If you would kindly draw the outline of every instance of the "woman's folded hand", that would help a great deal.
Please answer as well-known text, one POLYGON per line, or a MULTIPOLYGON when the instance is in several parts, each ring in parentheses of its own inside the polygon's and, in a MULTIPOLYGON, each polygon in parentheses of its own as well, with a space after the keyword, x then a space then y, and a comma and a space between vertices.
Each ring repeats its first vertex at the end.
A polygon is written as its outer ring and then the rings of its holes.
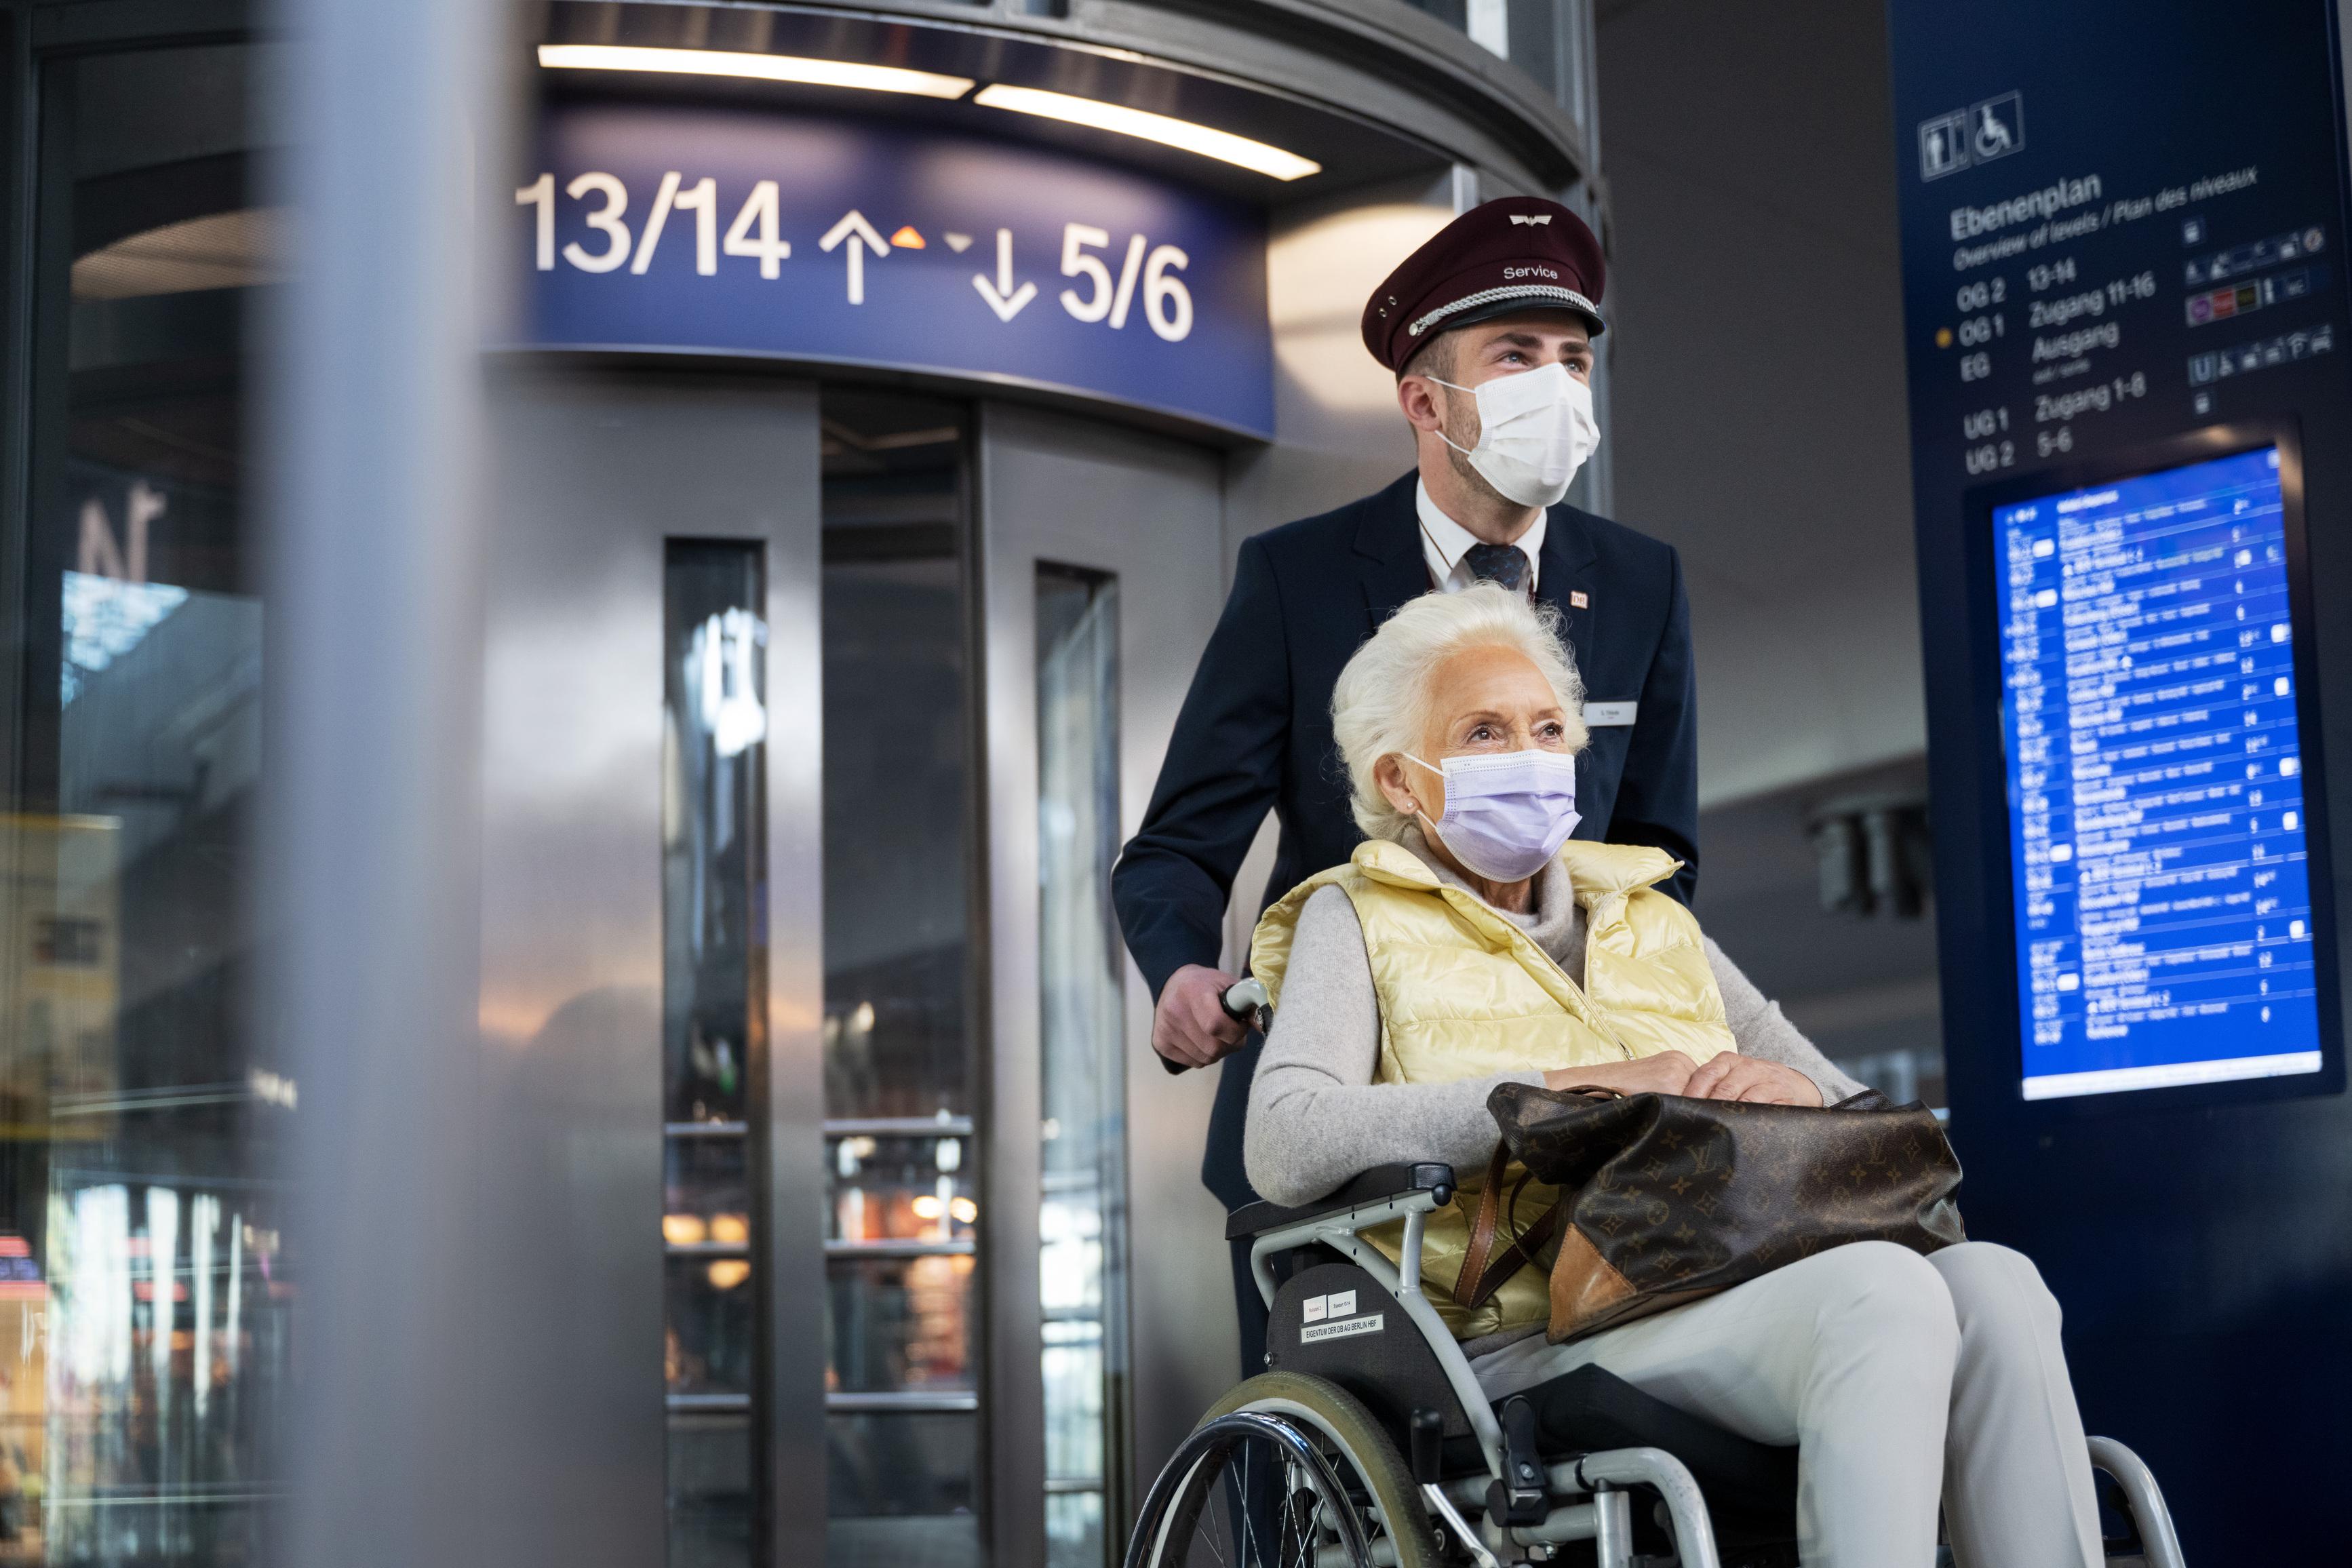
POLYGON ((1556 1090, 1595 1086, 1625 1094, 1657 1093, 1697 1098, 1814 1107, 1823 1104, 1820 1089, 1811 1079, 1784 1065, 1726 1050, 1698 1065, 1679 1050, 1668 1050, 1630 1061, 1590 1067, 1547 1070, 1544 1087, 1556 1090))
POLYGON ((1649 1093, 1681 1095, 1696 1093, 1685 1087, 1696 1067, 1687 1054, 1671 1049, 1629 1061, 1588 1067, 1547 1070, 1544 1076, 1546 1089, 1569 1089, 1588 1086, 1613 1089, 1624 1095, 1649 1093))
POLYGON ((1681 1092, 1687 1097, 1812 1107, 1823 1104, 1820 1089, 1812 1080, 1788 1066, 1726 1050, 1692 1069, 1681 1092))

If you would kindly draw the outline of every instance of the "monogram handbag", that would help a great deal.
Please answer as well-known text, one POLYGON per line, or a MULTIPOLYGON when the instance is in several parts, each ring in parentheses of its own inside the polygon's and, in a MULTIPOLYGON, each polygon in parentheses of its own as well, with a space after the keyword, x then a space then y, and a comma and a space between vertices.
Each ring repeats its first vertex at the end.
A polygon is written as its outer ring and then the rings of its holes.
POLYGON ((1967 1239, 1953 1196, 1962 1173, 1939 1124, 1921 1103, 1895 1107, 1873 1090, 1826 1108, 1792 1107, 1583 1088, 1560 1091, 1504 1083, 1487 1100, 1503 1136, 1487 1173, 1455 1298, 1475 1309, 1521 1268, 1556 1247, 1549 1276, 1549 1341, 1559 1343, 1729 1288, 1832 1247, 1862 1240, 1889 1240, 1924 1254, 1967 1239), (1529 1178, 1559 1187, 1560 1200, 1519 1229, 1514 1209, 1529 1178), (1527 1172, 1507 1192, 1505 1173, 1513 1159, 1527 1172))

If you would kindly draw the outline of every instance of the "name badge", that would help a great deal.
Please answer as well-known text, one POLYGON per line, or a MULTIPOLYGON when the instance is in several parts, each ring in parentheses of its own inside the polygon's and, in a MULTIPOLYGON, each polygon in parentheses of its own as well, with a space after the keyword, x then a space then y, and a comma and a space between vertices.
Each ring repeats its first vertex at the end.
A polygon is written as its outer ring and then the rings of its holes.
POLYGON ((1581 710, 1587 728, 1633 726, 1636 721, 1638 703, 1633 700, 1605 702, 1586 702, 1581 710))

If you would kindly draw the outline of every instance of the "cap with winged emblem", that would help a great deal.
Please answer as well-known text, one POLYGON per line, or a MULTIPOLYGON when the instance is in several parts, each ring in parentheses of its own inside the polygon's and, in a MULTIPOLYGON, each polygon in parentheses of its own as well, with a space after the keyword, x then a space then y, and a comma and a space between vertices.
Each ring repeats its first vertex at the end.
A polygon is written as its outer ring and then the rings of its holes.
POLYGON ((1375 290, 1361 317, 1362 342, 1374 358, 1392 372, 1400 371, 1413 353, 1440 332, 1507 314, 1542 309, 1569 310, 1585 320, 1595 335, 1605 329, 1598 308, 1606 280, 1601 242, 1573 210, 1539 197, 1506 197, 1483 204, 1458 216, 1406 258, 1375 290))

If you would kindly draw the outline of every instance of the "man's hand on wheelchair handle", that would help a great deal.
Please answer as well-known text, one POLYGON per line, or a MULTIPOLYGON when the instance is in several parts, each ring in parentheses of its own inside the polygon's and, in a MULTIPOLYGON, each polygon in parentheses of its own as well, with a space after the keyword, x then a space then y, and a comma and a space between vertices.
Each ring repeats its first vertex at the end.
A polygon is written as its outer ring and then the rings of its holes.
POLYGON ((1155 1009, 1151 1042, 1156 1052, 1171 1062, 1186 1068, 1206 1068, 1241 1046, 1246 1037, 1246 1026, 1223 1010, 1223 995, 1240 977, 1204 965, 1187 964, 1173 972, 1163 987, 1155 1009))

